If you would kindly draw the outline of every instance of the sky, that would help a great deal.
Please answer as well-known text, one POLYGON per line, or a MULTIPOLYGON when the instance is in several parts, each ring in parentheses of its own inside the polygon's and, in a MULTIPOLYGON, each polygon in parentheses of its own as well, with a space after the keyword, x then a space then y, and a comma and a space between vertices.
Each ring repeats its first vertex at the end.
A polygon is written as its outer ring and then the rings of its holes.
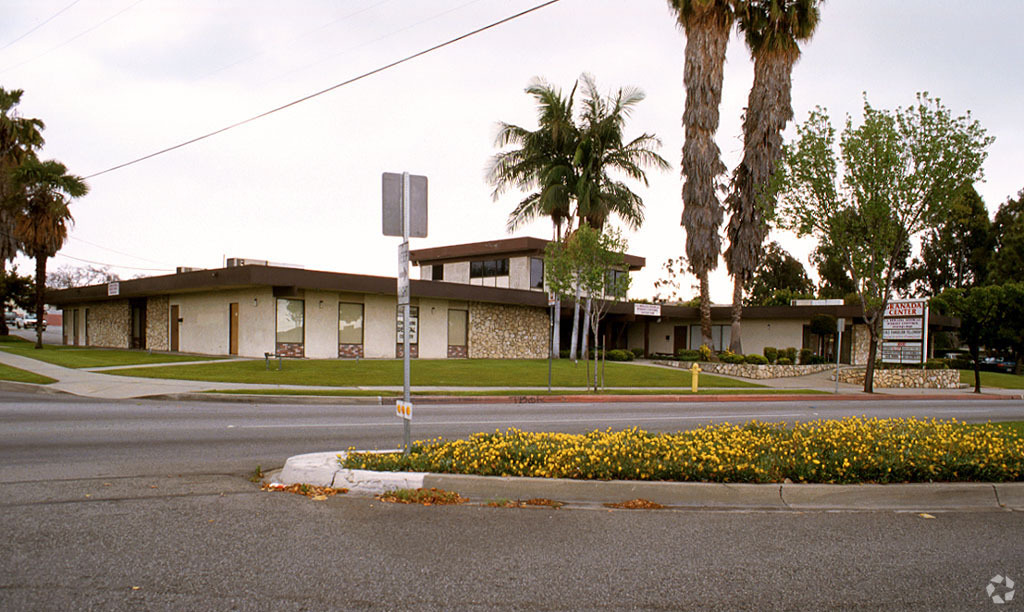
MULTIPOLYGON (((93 175, 271 110, 540 4, 542 0, 366 0, 283 2, 266 0, 6 0, 0 28, 0 88, 25 90, 19 113, 45 121, 43 158, 60 160, 75 174, 88 177, 91 193, 71 204, 75 222, 69 241, 49 266, 107 265, 123 278, 171 273, 178 266, 215 268, 231 257, 253 258, 323 270, 396 276, 398 239, 381 233, 381 172, 408 172, 429 178, 429 235, 411 242, 412 249, 505 238, 507 215, 524 194, 510 191, 495 201, 485 177, 499 120, 535 129, 537 107, 524 90, 538 76, 567 92, 583 72, 591 74, 605 94, 624 86, 637 86, 647 94, 628 121, 625 135, 656 134, 671 170, 648 172, 649 184, 632 183, 647 207, 643 228, 626 234, 631 253, 647 258, 647 268, 634 275, 631 297, 650 297, 665 260, 683 253, 685 235, 680 225, 684 36, 664 0, 564 0, 420 57, 228 131, 120 169, 93 175)), ((794 70, 792 99, 798 123, 816 106, 826 107, 838 129, 849 115, 858 122, 865 93, 872 106, 890 109, 913 104, 916 92, 929 91, 958 116, 969 111, 994 138, 978 188, 991 214, 1024 187, 1024 125, 1018 108, 1024 100, 1024 39, 1018 35, 1024 7, 1020 0, 979 0, 969 4, 954 0, 830 0, 823 5, 820 25, 794 70)), ((730 172, 742 155, 742 117, 754 70, 743 40, 734 34, 727 51, 718 142, 730 172)), ((816 240, 773 231, 772 237, 806 264, 816 240)), ((727 304, 733 287, 723 263, 711 277, 712 301, 727 304)), ((551 223, 541 220, 517 230, 515 236, 551 237, 551 223)), ((678 278, 683 300, 695 295, 693 276, 678 278)), ((21 257, 18 270, 30 273, 33 264, 21 257)))

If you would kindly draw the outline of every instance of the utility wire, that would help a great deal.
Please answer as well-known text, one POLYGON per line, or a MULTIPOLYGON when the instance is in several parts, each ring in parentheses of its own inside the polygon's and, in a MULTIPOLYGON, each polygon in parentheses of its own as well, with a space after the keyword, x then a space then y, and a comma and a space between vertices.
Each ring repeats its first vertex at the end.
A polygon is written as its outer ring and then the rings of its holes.
POLYGON ((152 263, 162 265, 169 265, 165 262, 153 260, 143 257, 120 251, 95 243, 80 238, 69 234, 68 238, 91 246, 117 254, 152 263))
POLYGON ((54 257, 62 257, 81 262, 109 267, 144 271, 167 272, 172 272, 175 270, 168 268, 148 268, 128 266, 96 261, 77 257, 58 252, 54 257))
POLYGON ((33 57, 19 63, 0 70, 0 73, 4 73, 16 68, 20 67, 47 55, 52 52, 67 45, 81 37, 93 31, 102 26, 141 3, 145 0, 137 0, 137 1, 100 22, 57 45, 33 57))
POLYGON ((4 50, 23 39, 37 30, 41 28, 54 19, 78 3, 81 0, 75 0, 45 20, 17 38, 11 41, 2 47, 0 47, 0 50, 4 50))
POLYGON ((85 179, 90 179, 184 147, 268 116, 371 76, 448 46, 556 3, 561 0, 548 0, 548 1, 441 43, 352 78, 270 110, 219 129, 158 151, 86 176, 85 179))

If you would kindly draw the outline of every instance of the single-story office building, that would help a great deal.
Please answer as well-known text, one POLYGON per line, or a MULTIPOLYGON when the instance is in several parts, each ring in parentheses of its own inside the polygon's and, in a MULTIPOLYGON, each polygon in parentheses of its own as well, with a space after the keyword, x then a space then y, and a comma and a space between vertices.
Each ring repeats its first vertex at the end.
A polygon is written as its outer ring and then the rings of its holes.
MULTIPOLYGON (((184 270, 179 273, 47 292, 47 301, 63 309, 63 342, 68 345, 147 349, 217 355, 261 357, 266 353, 309 358, 400 358, 403 324, 398 306, 396 278, 300 269, 232 258, 224 269, 184 270)), ((543 251, 547 241, 534 238, 516 238, 411 251, 410 260, 420 267, 420 279, 411 281, 410 354, 420 358, 544 358, 548 347, 549 311, 543 284, 543 251)), ((819 313, 845 318, 847 323, 840 356, 843 363, 866 363, 867 335, 857 307, 838 305, 745 307, 742 338, 745 352, 760 353, 765 346, 819 349, 826 344, 809 331, 810 319, 819 313)), ((671 354, 682 348, 696 348, 701 342, 698 308, 662 304, 658 316, 637 314, 633 302, 612 303, 602 324, 602 335, 608 348, 642 349, 645 354, 671 354)), ((729 347, 729 306, 712 307, 714 349, 729 347)), ((562 347, 567 347, 572 315, 571 304, 562 303, 562 347)), ((952 319, 933 316, 929 327, 939 329, 954 324, 952 319)), ((629 272, 643 268, 644 258, 627 256, 629 272)))

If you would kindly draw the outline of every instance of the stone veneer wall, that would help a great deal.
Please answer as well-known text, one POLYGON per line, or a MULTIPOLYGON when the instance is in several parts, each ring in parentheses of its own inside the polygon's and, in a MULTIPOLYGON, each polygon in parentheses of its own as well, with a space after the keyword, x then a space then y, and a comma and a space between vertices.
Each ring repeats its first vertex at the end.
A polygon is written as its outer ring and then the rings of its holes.
POLYGON ((863 324, 859 324, 852 327, 853 337, 851 356, 851 363, 854 365, 866 365, 870 349, 870 335, 867 326, 863 324))
POLYGON ((338 348, 338 358, 364 358, 364 344, 353 344, 339 343, 338 348))
POLYGON ((288 343, 278 342, 276 345, 276 354, 283 357, 296 358, 304 358, 304 343, 288 343))
POLYGON ((146 347, 152 350, 165 351, 169 350, 169 296, 158 296, 148 298, 146 309, 146 347))
POLYGON ((113 301, 79 305, 84 311, 84 307, 89 307, 88 338, 90 346, 117 348, 129 348, 130 338, 130 309, 128 300, 117 300, 113 301))
POLYGON ((549 318, 545 309, 523 306, 469 302, 468 358, 543 358, 547 357, 549 318))
MULTIPOLYGON (((769 379, 801 376, 834 369, 836 364, 790 365, 765 365, 743 364, 729 364, 721 362, 698 362, 702 372, 715 373, 754 379, 769 379)), ((685 361, 655 361, 655 363, 688 370, 692 367, 693 362, 685 361)))
POLYGON ((452 359, 463 359, 468 358, 468 347, 464 345, 448 345, 447 352, 447 358, 452 359))
MULTIPOLYGON (((959 371, 954 369, 923 370, 919 369, 875 369, 874 376, 874 386, 880 388, 922 388, 955 389, 960 387, 959 371)), ((866 368, 848 368, 840 370, 839 375, 840 382, 863 385, 866 368)))

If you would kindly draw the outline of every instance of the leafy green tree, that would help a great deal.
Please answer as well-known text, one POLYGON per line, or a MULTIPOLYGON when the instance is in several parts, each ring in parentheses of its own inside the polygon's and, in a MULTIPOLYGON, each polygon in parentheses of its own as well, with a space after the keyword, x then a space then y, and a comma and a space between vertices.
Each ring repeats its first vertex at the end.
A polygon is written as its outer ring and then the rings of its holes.
POLYGON ((734 22, 737 2, 733 0, 668 0, 668 4, 686 35, 684 71, 685 104, 682 122, 685 134, 682 156, 683 202, 682 225, 686 231, 685 252, 688 270, 698 278, 700 295, 701 333, 704 345, 712 346, 711 307, 709 273, 717 268, 721 245, 719 230, 723 220, 723 210, 718 194, 722 175, 727 172, 714 136, 718 128, 725 57, 730 31, 734 22))
MULTIPOLYGON (((585 296, 587 301, 586 316, 593 334, 594 346, 598 343, 600 322, 613 301, 625 299, 630 281, 625 260, 626 242, 617 230, 595 230, 584 223, 562 243, 551 242, 547 247, 545 258, 545 279, 552 292, 567 298, 571 296, 585 296)), ((585 348, 582 355, 587 358, 585 348)))
POLYGON ((960 190, 952 201, 947 216, 943 218, 938 226, 928 229, 922 239, 920 258, 915 258, 909 272, 915 294, 933 296, 948 288, 964 288, 985 282, 993 248, 990 220, 984 202, 973 186, 968 185, 960 190))
POLYGON ((818 0, 750 0, 740 4, 737 21, 754 61, 754 77, 744 117, 744 157, 733 174, 731 191, 725 202, 731 213, 726 230, 730 243, 724 254, 728 270, 734 281, 731 320, 730 351, 742 355, 741 321, 745 285, 750 283, 764 253, 762 246, 768 234, 768 220, 773 214, 774 203, 770 190, 776 165, 782 154, 782 131, 793 116, 791 100, 791 76, 793 67, 800 56, 800 43, 810 39, 819 21, 818 0))
POLYGON ((1000 286, 997 325, 991 346, 1008 352, 1013 355, 1016 364, 1014 373, 1020 375, 1024 366, 1024 282, 1008 282, 1000 286))
POLYGON ((29 310, 34 304, 35 290, 33 281, 31 276, 18 274, 17 265, 8 270, 4 269, 0 275, 0 294, 6 295, 5 306, 19 308, 23 310, 29 310))
POLYGON ((26 255, 35 258, 36 264, 35 276, 37 328, 36 348, 42 349, 42 324, 45 314, 44 303, 47 259, 57 253, 67 239, 68 227, 74 221, 68 206, 72 199, 84 196, 88 191, 88 185, 80 177, 69 174, 65 165, 53 160, 43 161, 32 159, 20 167, 16 174, 17 179, 24 187, 25 196, 15 222, 14 234, 26 255))
POLYGON ((974 393, 981 393, 980 349, 984 346, 994 346, 997 342, 1001 303, 1003 299, 1003 288, 995 285, 985 285, 967 288, 948 288, 930 299, 930 307, 942 314, 960 318, 960 327, 957 334, 961 341, 967 344, 972 361, 975 378, 974 393))
POLYGON ((781 291, 808 297, 813 293, 814 287, 807 275, 803 264, 794 258, 773 240, 764 247, 764 253, 748 284, 747 290, 746 305, 766 305, 781 291))
POLYGON ((872 393, 875 361, 885 307, 891 297, 906 243, 945 217, 959 188, 980 178, 987 147, 992 142, 978 122, 967 116, 953 117, 940 101, 919 93, 916 105, 891 112, 873 108, 865 98, 862 124, 856 127, 848 117, 836 152, 835 131, 826 112, 818 107, 797 130, 797 140, 787 149, 782 180, 783 192, 779 204, 781 224, 801 235, 814 235, 840 253, 844 267, 856 287, 870 339, 864 391, 872 393))
POLYGON ((995 250, 991 259, 988 279, 990 283, 1001 283, 1009 281, 1024 281, 1024 189, 1018 193, 1016 200, 1009 198, 997 211, 992 228, 995 250))
MULTIPOLYGON (((6 264, 18 254, 19 246, 14 235, 14 227, 17 209, 20 204, 21 187, 15 179, 15 172, 33 152, 39 149, 45 143, 41 133, 45 126, 41 120, 21 117, 17 109, 24 90, 7 90, 0 87, 0 276, 6 277, 6 264)), ((9 294, 0 294, 0 335, 7 335, 9 331, 6 321, 6 306, 9 294)))

